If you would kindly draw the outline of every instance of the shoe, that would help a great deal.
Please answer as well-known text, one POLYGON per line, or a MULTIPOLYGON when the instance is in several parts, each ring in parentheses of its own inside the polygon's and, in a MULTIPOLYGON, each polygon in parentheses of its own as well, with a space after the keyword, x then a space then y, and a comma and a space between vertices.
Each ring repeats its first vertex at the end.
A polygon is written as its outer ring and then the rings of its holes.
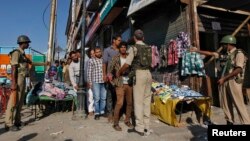
POLYGON ((227 125, 233 125, 233 123, 229 121, 227 121, 227 125))
POLYGON ((20 127, 14 126, 10 127, 10 130, 13 131, 17 131, 21 130, 20 127))
POLYGON ((14 126, 21 127, 25 126, 25 123, 21 122, 17 123, 14 123, 14 126))
POLYGON ((140 136, 144 136, 144 132, 140 132, 136 130, 134 129, 136 128, 131 128, 133 129, 128 129, 127 132, 130 133, 134 132, 135 133, 139 134, 140 136))
POLYGON ((16 126, 12 126, 10 127, 5 125, 5 131, 17 131, 21 130, 20 127, 16 126))
POLYGON ((95 115, 94 119, 96 120, 100 120, 100 115, 95 115))
POLYGON ((106 113, 99 115, 106 118, 108 117, 108 114, 106 113))
POLYGON ((147 136, 153 133, 153 130, 151 129, 144 129, 144 135, 147 136))
POLYGON ((118 125, 120 124, 114 124, 113 127, 116 131, 122 131, 122 128, 118 125))
POLYGON ((133 126, 130 122, 131 121, 125 121, 124 124, 130 128, 134 127, 133 126))
POLYGON ((10 129, 10 127, 6 125, 5 126, 5 131, 9 131, 10 129))

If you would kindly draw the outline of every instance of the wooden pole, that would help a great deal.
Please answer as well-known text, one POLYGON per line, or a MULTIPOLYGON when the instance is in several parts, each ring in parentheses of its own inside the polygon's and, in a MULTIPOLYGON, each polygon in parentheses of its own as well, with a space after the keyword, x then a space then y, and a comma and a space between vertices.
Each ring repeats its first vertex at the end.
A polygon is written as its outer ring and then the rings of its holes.
POLYGON ((51 9, 50 20, 50 24, 49 39, 49 43, 47 55, 47 61, 51 63, 52 63, 53 59, 53 50, 55 38, 54 36, 55 34, 55 20, 56 10, 56 6, 57 0, 52 0, 51 9))
MULTIPOLYGON (((190 0, 189 5, 190 10, 190 14, 191 34, 192 32, 191 37, 191 44, 199 49, 200 49, 199 37, 198 22, 197 5, 197 4, 196 0, 190 0)), ((194 90, 199 91, 200 87, 200 81, 199 77, 191 77, 190 80, 191 88, 194 90)))

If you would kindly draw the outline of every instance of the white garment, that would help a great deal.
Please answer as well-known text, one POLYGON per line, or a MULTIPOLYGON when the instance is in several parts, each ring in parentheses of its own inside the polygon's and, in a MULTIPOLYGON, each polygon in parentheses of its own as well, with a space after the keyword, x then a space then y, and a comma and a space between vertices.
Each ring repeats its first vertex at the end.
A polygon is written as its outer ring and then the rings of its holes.
POLYGON ((88 92, 88 112, 94 112, 94 102, 93 93, 91 89, 89 89, 88 92))
POLYGON ((87 76, 88 64, 89 58, 86 54, 85 56, 84 61, 84 81, 87 82, 87 76))
POLYGON ((80 73, 79 75, 80 69, 80 61, 79 61, 76 63, 72 61, 69 66, 69 74, 71 83, 73 87, 77 86, 78 85, 79 77, 80 73))

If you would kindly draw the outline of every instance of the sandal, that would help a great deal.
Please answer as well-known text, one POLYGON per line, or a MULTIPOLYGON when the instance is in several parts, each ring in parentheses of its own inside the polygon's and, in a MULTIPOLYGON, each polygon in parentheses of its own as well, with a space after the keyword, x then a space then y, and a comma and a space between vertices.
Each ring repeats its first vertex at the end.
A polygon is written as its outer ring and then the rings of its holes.
POLYGON ((128 126, 130 128, 134 127, 133 126, 130 122, 131 121, 127 121, 123 123, 128 126))
POLYGON ((113 128, 117 131, 122 131, 122 129, 118 124, 114 124, 116 125, 113 125, 113 128))

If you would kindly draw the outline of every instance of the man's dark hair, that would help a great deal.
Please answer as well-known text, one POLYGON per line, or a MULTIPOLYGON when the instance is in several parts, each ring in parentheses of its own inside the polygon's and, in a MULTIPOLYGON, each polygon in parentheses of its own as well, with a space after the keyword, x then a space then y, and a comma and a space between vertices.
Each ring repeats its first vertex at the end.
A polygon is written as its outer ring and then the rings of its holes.
POLYGON ((102 49, 98 46, 94 48, 94 51, 99 50, 100 50, 102 49))
POLYGON ((87 54, 90 59, 91 57, 91 51, 95 49, 94 48, 90 48, 87 50, 87 54))
POLYGON ((54 62, 59 64, 59 60, 54 60, 56 61, 54 62))
POLYGON ((76 51, 71 51, 69 54, 70 58, 71 56, 71 55, 76 53, 76 51))
POLYGON ((112 41, 113 43, 113 40, 117 40, 120 36, 121 39, 121 35, 119 34, 115 34, 114 36, 113 34, 112 41))
POLYGON ((119 44, 118 48, 122 48, 120 47, 125 46, 127 49, 127 42, 123 41, 119 44))

